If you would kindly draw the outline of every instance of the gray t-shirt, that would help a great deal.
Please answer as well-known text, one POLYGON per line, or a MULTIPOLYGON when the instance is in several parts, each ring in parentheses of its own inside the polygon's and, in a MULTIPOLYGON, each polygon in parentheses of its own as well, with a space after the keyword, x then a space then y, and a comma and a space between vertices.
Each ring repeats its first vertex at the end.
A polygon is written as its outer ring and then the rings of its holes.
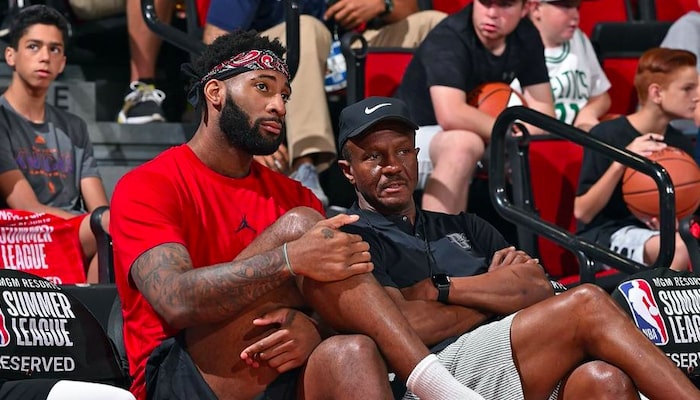
MULTIPOLYGON (((687 13, 677 20, 669 29, 660 47, 686 50, 691 52, 700 58, 700 13, 695 11, 687 13)), ((700 72, 700 61, 696 66, 700 72)))
MULTIPOLYGON (((3 96, 0 99, 0 173, 19 169, 29 182, 39 201, 43 204, 69 211, 79 212, 84 211, 80 196, 80 180, 87 177, 100 177, 86 125, 82 119, 74 115, 47 104, 43 123, 37 124, 27 120, 16 112, 3 96)), ((0 200, 0 206, 7 208, 4 200, 0 200)))

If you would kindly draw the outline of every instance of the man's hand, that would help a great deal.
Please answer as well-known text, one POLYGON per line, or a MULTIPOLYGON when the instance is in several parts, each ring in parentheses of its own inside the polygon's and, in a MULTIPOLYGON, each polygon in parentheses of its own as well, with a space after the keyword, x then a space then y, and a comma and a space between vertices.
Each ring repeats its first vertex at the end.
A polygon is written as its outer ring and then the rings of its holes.
POLYGON ((539 260, 531 257, 528 254, 521 250, 516 250, 516 248, 511 246, 497 251, 494 254, 489 268, 489 272, 505 266, 527 263, 539 264, 539 260))
POLYGON ((273 154, 264 156, 258 155, 254 156, 254 160, 267 167, 275 171, 285 174, 285 175, 289 173, 289 157, 287 148, 284 144, 280 144, 279 148, 273 154))
POLYGON ((352 30, 376 17, 386 10, 386 8, 384 0, 339 0, 329 7, 324 15, 324 20, 334 20, 347 30, 352 30))
POLYGON ((288 256, 290 265, 296 274, 308 277, 317 281, 336 281, 345 279, 353 275, 370 272, 374 270, 368 244, 358 235, 345 233, 339 230, 340 227, 358 220, 360 216, 340 214, 331 218, 319 222, 310 230, 297 240, 288 243, 288 256))
POLYGON ((279 325, 279 327, 263 338, 249 346, 241 352, 240 356, 250 367, 257 368, 264 362, 281 373, 300 367, 304 364, 312 352, 321 341, 321 337, 313 321, 303 313, 293 309, 279 308, 252 321, 255 326, 270 326, 279 325))

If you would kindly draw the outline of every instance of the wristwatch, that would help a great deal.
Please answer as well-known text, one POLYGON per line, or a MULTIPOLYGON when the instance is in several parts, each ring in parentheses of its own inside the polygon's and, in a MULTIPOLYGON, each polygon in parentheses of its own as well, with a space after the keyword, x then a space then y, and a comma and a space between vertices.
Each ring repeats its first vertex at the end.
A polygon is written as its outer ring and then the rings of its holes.
POLYGON ((438 273, 432 275, 432 280, 433 284, 438 290, 438 296, 437 301, 447 304, 451 283, 450 277, 444 273, 438 273))
POLYGON ((379 18, 385 18, 392 13, 392 12, 394 8, 394 0, 384 0, 385 4, 385 9, 380 15, 379 13, 379 18))

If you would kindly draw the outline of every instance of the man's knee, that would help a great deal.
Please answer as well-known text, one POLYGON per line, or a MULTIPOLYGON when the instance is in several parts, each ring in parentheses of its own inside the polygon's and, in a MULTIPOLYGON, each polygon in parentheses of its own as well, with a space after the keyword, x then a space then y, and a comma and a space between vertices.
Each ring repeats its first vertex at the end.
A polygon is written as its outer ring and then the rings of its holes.
POLYGON ((284 227, 284 229, 290 236, 301 236, 313 227, 318 222, 325 218, 317 211, 309 207, 295 207, 284 214, 280 217, 277 223, 284 227))
MULTIPOLYGON (((559 296, 562 300, 568 302, 562 310, 571 313, 576 313, 581 318, 590 318, 606 320, 617 315, 622 315, 620 309, 605 290, 598 286, 593 284, 583 284, 566 292, 567 296, 559 296)), ((596 326, 596 324, 589 321, 592 326, 596 326)), ((601 328, 606 324, 600 323, 601 328)))
POLYGON ((609 299, 609 295, 600 287, 596 285, 592 284, 583 284, 568 291, 575 299, 574 301, 577 303, 586 304, 599 301, 603 299, 609 299))
POLYGON ((381 359, 381 355, 376 344, 370 337, 363 335, 336 335, 325 340, 313 351, 313 356, 317 361, 332 362, 332 365, 341 365, 352 366, 359 362, 366 366, 367 361, 374 361, 379 362, 381 359))
POLYGON ((603 361, 592 361, 584 364, 575 369, 564 384, 563 393, 563 399, 577 399, 581 398, 602 399, 621 399, 636 398, 637 394, 637 389, 630 377, 618 368, 603 361))
POLYGON ((465 163, 476 164, 476 162, 482 158, 485 152, 485 145, 482 139, 476 133, 465 131, 445 131, 436 136, 431 144, 430 151, 431 157, 436 165, 438 160, 447 162, 453 169, 456 163, 458 165, 465 163))
POLYGON ((406 17, 410 24, 420 24, 421 26, 425 26, 431 29, 443 20, 447 15, 446 13, 440 11, 434 10, 424 10, 419 12, 412 14, 406 17))

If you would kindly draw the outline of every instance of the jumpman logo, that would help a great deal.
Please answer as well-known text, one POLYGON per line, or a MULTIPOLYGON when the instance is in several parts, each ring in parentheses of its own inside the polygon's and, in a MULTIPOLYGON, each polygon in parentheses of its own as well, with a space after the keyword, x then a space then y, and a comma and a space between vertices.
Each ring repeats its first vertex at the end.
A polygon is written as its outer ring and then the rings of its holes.
POLYGON ((244 215, 241 221, 241 222, 235 232, 237 233, 241 231, 246 228, 251 230, 254 234, 257 234, 257 231, 252 227, 248 224, 247 220, 245 215, 244 215))

